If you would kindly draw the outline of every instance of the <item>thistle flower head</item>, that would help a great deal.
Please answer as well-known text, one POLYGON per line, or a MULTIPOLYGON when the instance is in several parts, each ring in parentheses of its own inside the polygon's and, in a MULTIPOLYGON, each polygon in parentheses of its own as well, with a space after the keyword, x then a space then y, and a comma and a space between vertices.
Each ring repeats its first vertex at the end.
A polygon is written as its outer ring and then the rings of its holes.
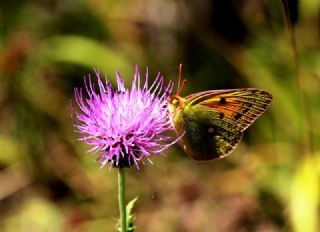
POLYGON ((80 88, 75 88, 75 102, 73 103, 74 113, 74 124, 76 131, 80 133, 81 138, 79 139, 93 147, 87 152, 97 152, 101 154, 97 159, 103 168, 109 162, 111 166, 123 168, 133 165, 138 169, 140 163, 144 163, 146 160, 152 163, 151 158, 152 155, 163 155, 163 150, 171 145, 176 141, 170 142, 170 136, 162 134, 165 132, 174 129, 168 116, 167 99, 173 88, 173 83, 171 82, 164 88, 164 78, 159 73, 151 86, 148 86, 148 68, 146 72, 144 87, 140 87, 140 74, 137 66, 136 67, 132 84, 131 90, 125 87, 123 80, 118 72, 116 72, 117 82, 117 88, 114 88, 105 75, 106 81, 104 84, 98 71, 95 72, 97 79, 97 88, 93 83, 90 77, 84 78, 85 86, 85 91, 80 88))

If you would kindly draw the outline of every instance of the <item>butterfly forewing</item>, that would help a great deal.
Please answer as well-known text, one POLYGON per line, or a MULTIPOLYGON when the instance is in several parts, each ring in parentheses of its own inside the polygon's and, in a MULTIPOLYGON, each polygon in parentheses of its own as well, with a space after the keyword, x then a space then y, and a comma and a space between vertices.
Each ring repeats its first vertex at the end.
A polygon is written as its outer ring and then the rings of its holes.
POLYGON ((188 99, 189 104, 193 105, 198 104, 208 107, 220 113, 222 120, 228 120, 235 125, 237 125, 242 132, 253 123, 260 115, 266 111, 272 100, 272 95, 266 91, 263 90, 250 88, 250 89, 219 90, 217 91, 207 91, 203 94, 188 99))

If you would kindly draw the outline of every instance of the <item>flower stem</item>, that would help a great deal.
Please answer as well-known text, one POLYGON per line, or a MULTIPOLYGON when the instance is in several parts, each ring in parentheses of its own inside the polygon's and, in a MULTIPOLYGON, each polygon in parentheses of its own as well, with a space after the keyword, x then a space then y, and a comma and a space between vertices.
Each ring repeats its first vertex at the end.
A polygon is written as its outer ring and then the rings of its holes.
POLYGON ((120 220, 120 226, 121 232, 127 232, 127 227, 126 229, 127 224, 126 219, 126 214, 125 195, 125 177, 124 168, 118 168, 118 198, 119 202, 120 220))

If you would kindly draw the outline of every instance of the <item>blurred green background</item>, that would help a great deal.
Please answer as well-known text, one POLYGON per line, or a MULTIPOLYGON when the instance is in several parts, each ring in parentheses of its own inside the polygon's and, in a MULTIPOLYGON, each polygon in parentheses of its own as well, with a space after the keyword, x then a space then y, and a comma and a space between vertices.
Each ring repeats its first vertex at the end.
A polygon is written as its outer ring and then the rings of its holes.
POLYGON ((114 70, 119 70, 129 86, 136 63, 144 73, 145 66, 149 66, 150 76, 155 77, 158 71, 176 82, 179 62, 184 64, 183 76, 188 82, 182 96, 202 90, 227 88, 256 87, 270 91, 274 97, 271 107, 245 134, 243 141, 233 154, 225 159, 207 163, 193 162, 177 145, 166 151, 167 157, 153 158, 154 165, 144 165, 140 171, 133 169, 127 170, 127 200, 139 197, 134 209, 137 231, 170 232, 225 231, 229 232, 248 231, 272 231, 319 232, 320 112, 320 2, 316 0, 297 1, 255 0, 198 1, 184 0, 138 0, 134 1, 70 0, 0 0, 0 232, 23 231, 72 231, 114 231, 118 216, 117 195, 117 170, 100 169, 95 159, 98 155, 84 153, 89 147, 79 141, 72 125, 70 101, 73 97, 73 87, 83 87, 83 77, 97 68, 108 74, 110 79, 114 81, 114 70))

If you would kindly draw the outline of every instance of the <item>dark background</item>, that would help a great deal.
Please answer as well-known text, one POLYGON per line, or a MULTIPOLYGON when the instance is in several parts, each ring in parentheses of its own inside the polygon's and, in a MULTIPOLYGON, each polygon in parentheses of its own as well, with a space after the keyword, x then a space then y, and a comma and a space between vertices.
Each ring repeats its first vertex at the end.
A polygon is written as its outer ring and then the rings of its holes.
POLYGON ((115 69, 119 70, 129 86, 132 80, 134 67, 137 63, 143 73, 148 64, 151 78, 159 71, 177 83, 178 63, 183 63, 183 78, 189 80, 182 96, 199 91, 211 89, 253 87, 265 89, 273 94, 274 100, 268 111, 246 132, 242 142, 232 155, 222 160, 205 163, 193 162, 177 145, 166 151, 167 157, 153 157, 154 165, 146 164, 138 171, 132 168, 127 170, 127 200, 139 197, 134 209, 137 231, 167 232, 228 231, 269 231, 318 231, 319 208, 320 134, 320 52, 319 47, 320 3, 315 0, 298 1, 254 0, 197 1, 185 0, 142 0, 130 1, 68 0, 64 1, 52 0, 0 0, 0 231, 114 231, 118 216, 116 170, 100 169, 95 160, 98 154, 85 154, 88 146, 79 141, 72 125, 70 101, 73 97, 73 88, 83 86, 83 77, 97 68, 107 73, 111 81, 115 80, 115 69))

